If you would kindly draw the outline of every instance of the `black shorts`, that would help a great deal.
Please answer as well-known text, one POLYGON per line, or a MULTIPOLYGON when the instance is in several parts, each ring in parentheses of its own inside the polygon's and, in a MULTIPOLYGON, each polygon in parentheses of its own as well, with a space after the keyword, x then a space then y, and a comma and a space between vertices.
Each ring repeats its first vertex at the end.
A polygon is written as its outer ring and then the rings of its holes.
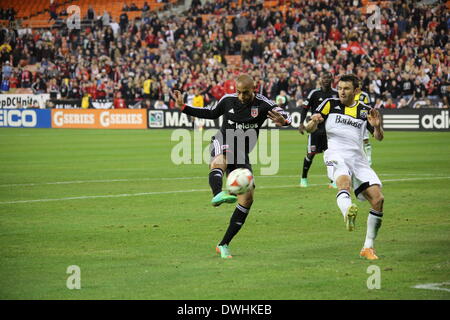
POLYGON ((326 132, 319 132, 317 133, 311 133, 308 138, 308 145, 307 152, 310 153, 320 153, 324 152, 327 148, 327 139, 326 132))
POLYGON ((211 158, 213 159, 219 155, 223 154, 227 161, 227 166, 226 173, 227 175, 232 171, 238 168, 248 168, 253 174, 252 167, 250 162, 248 153, 241 151, 235 151, 229 144, 225 144, 214 136, 211 139, 210 149, 211 151, 211 158))

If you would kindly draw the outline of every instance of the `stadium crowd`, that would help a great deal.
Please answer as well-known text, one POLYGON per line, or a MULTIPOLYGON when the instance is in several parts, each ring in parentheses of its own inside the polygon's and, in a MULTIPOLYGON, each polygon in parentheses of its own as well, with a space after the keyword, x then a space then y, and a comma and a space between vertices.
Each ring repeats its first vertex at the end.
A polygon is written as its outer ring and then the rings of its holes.
POLYGON ((98 15, 91 11, 85 18, 96 22, 78 30, 69 30, 64 23, 49 29, 35 29, 31 32, 21 32, 4 26, 0 32, 1 90, 6 91, 11 88, 30 88, 36 93, 50 93, 53 98, 80 99, 89 94, 92 99, 122 99, 150 107, 173 108, 170 90, 177 88, 187 92, 188 103, 201 95, 199 106, 206 105, 235 90, 233 78, 240 72, 247 72, 256 79, 258 91, 285 105, 301 105, 311 89, 315 88, 321 71, 329 69, 336 77, 352 71, 362 79, 362 87, 371 97, 376 108, 392 108, 411 107, 413 99, 435 99, 440 107, 449 107, 450 78, 449 41, 450 14, 444 4, 420 8, 414 0, 391 1, 389 6, 381 8, 381 17, 378 25, 369 25, 370 14, 366 13, 360 0, 279 1, 287 10, 264 8, 261 1, 243 1, 240 7, 236 1, 207 1, 204 5, 198 0, 194 0, 190 9, 184 15, 161 17, 155 12, 144 10, 142 18, 129 20, 125 10, 118 21, 112 21, 108 12, 98 15), (226 60, 228 55, 241 55, 242 63, 237 67, 226 60), (33 73, 27 65, 37 65, 33 73))

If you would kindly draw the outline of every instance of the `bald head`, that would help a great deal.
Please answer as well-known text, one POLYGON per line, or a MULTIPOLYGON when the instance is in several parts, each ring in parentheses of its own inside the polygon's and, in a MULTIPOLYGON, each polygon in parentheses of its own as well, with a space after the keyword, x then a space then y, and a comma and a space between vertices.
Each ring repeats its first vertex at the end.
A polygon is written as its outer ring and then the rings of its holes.
POLYGON ((254 83, 253 78, 246 74, 243 74, 238 77, 236 81, 236 92, 240 101, 245 105, 250 105, 254 98, 254 83))
POLYGON ((253 89, 254 82, 253 78, 247 74, 242 74, 237 78, 236 82, 242 84, 244 86, 252 87, 253 89))

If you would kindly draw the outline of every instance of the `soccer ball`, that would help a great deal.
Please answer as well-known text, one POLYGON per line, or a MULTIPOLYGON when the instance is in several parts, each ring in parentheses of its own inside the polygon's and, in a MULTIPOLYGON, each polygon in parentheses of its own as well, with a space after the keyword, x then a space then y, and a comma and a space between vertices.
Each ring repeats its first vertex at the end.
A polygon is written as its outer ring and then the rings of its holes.
POLYGON ((254 188, 254 179, 252 174, 250 170, 245 168, 239 168, 234 170, 228 175, 227 180, 226 186, 228 191, 232 194, 242 194, 248 192, 254 188))

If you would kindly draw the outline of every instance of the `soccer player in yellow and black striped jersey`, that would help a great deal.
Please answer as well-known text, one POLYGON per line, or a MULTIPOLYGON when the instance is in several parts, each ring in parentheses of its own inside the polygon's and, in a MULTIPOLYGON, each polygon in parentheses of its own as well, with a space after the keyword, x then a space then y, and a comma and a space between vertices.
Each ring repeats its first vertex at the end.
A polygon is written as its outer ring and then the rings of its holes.
POLYGON ((341 76, 337 86, 339 98, 329 98, 322 102, 315 111, 305 128, 309 132, 315 132, 319 123, 324 122, 327 135, 328 147, 324 154, 324 160, 327 166, 333 167, 333 176, 329 178, 336 182, 338 188, 337 199, 337 204, 344 217, 347 229, 353 231, 358 208, 352 201, 349 190, 353 187, 356 196, 361 200, 368 200, 372 206, 368 216, 366 238, 360 255, 371 260, 378 259, 374 250, 374 241, 382 222, 384 197, 381 191, 382 184, 376 173, 370 166, 364 153, 362 145, 362 139, 365 129, 369 130, 377 140, 382 141, 384 134, 381 125, 381 117, 378 111, 360 101, 355 101, 355 96, 359 91, 359 78, 352 74, 341 76))
MULTIPOLYGON (((369 139, 369 135, 367 131, 367 129, 364 133, 363 140, 363 144, 364 150, 368 160, 369 164, 372 165, 372 148, 369 139)), ((367 92, 361 91, 355 95, 355 101, 361 101, 367 105, 371 105, 371 102, 370 97, 367 92)))

